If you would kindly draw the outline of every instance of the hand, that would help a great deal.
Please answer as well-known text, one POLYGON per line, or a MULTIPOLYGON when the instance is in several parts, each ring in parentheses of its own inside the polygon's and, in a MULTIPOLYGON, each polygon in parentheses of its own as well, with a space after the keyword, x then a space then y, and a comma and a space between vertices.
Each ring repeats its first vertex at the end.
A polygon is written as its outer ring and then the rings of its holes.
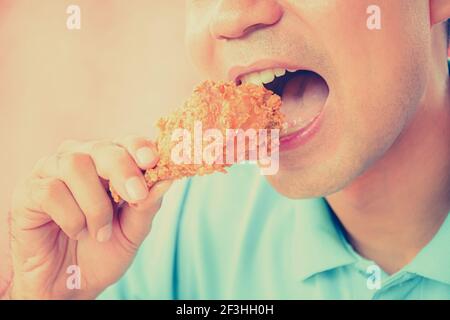
POLYGON ((108 286, 117 281, 130 265, 138 248, 150 231, 152 221, 161 204, 163 196, 170 186, 171 181, 162 181, 148 187, 141 171, 155 166, 158 161, 155 145, 145 138, 129 137, 114 142, 106 141, 81 142, 69 141, 63 144, 56 154, 38 162, 29 178, 16 189, 14 193, 11 214, 11 253, 14 273, 10 295, 12 299, 53 299, 94 298, 108 286), (80 272, 80 290, 67 285, 68 278, 72 275, 67 272, 80 272), (109 183, 125 202, 119 205, 113 202, 108 192, 109 183))

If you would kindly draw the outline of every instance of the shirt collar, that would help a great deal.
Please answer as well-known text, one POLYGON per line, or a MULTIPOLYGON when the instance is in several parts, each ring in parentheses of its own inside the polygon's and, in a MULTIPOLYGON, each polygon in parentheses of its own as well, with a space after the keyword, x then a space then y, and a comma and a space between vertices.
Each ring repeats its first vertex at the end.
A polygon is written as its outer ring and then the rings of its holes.
MULTIPOLYGON (((293 261, 296 278, 303 281, 319 273, 359 262, 358 256, 351 248, 344 236, 340 224, 323 197, 305 200, 298 200, 296 204, 296 214, 293 250, 293 261)), ((450 285, 450 212, 439 230, 433 238, 418 254, 409 265, 403 268, 400 272, 407 272, 450 285)))
MULTIPOLYGON (((450 285, 450 213, 448 213, 447 217, 437 233, 433 238, 419 253, 409 265, 404 268, 406 271, 420 275, 426 278, 432 279, 450 285)), ((449 72, 450 70, 450 56, 448 62, 449 72)))
POLYGON ((433 238, 419 253, 413 260, 413 261, 403 269, 406 271, 415 274, 450 285, 450 212, 439 230, 433 238))
POLYGON ((346 265, 354 263, 358 260, 347 248, 339 223, 324 198, 316 198, 314 199, 300 200, 296 201, 296 214, 293 250, 293 269, 298 280, 304 280, 318 273, 346 265))

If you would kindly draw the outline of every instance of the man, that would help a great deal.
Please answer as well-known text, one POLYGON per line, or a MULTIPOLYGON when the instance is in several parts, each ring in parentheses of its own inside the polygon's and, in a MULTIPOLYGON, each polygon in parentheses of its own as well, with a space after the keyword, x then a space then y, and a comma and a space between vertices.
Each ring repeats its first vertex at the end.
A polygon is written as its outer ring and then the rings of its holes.
POLYGON ((177 182, 168 193, 153 224, 152 220, 171 182, 160 182, 146 190, 141 171, 154 166, 158 160, 152 142, 142 138, 128 138, 110 142, 66 142, 56 154, 39 162, 27 181, 15 193, 12 211, 12 255, 14 275, 8 294, 9 298, 96 298, 102 293, 104 298, 183 298, 390 299, 450 299, 450 173, 450 89, 447 59, 448 38, 446 21, 450 16, 450 3, 446 0, 380 0, 375 2, 362 0, 315 1, 295 0, 202 0, 187 2, 187 44, 193 60, 208 78, 264 84, 282 95, 284 112, 291 124, 288 134, 281 137, 279 173, 264 179, 254 167, 247 165, 236 166, 226 175, 216 175, 177 182), (109 180, 119 195, 129 203, 120 209, 112 204, 105 189, 105 180, 109 180), (379 28, 370 28, 366 20, 378 8, 381 15, 379 28))

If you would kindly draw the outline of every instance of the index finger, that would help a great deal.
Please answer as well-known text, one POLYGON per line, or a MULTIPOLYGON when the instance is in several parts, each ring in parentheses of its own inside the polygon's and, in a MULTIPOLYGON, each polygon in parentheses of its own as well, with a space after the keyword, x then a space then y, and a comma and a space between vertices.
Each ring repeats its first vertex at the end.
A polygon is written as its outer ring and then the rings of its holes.
POLYGON ((143 170, 150 169, 155 167, 159 159, 156 146, 152 141, 143 137, 133 136, 129 136, 122 139, 115 140, 114 143, 118 144, 128 151, 128 152, 133 158, 138 166, 143 170))

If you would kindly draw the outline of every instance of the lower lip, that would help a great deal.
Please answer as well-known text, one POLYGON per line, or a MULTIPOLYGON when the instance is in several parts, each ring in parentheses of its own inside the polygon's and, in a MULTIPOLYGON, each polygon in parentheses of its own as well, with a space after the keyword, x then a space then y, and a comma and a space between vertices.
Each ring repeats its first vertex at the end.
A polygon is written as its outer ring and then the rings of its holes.
POLYGON ((307 126, 301 129, 286 136, 280 137, 280 151, 286 151, 293 150, 302 146, 306 144, 313 139, 313 137, 317 134, 320 129, 324 113, 323 109, 307 126))

